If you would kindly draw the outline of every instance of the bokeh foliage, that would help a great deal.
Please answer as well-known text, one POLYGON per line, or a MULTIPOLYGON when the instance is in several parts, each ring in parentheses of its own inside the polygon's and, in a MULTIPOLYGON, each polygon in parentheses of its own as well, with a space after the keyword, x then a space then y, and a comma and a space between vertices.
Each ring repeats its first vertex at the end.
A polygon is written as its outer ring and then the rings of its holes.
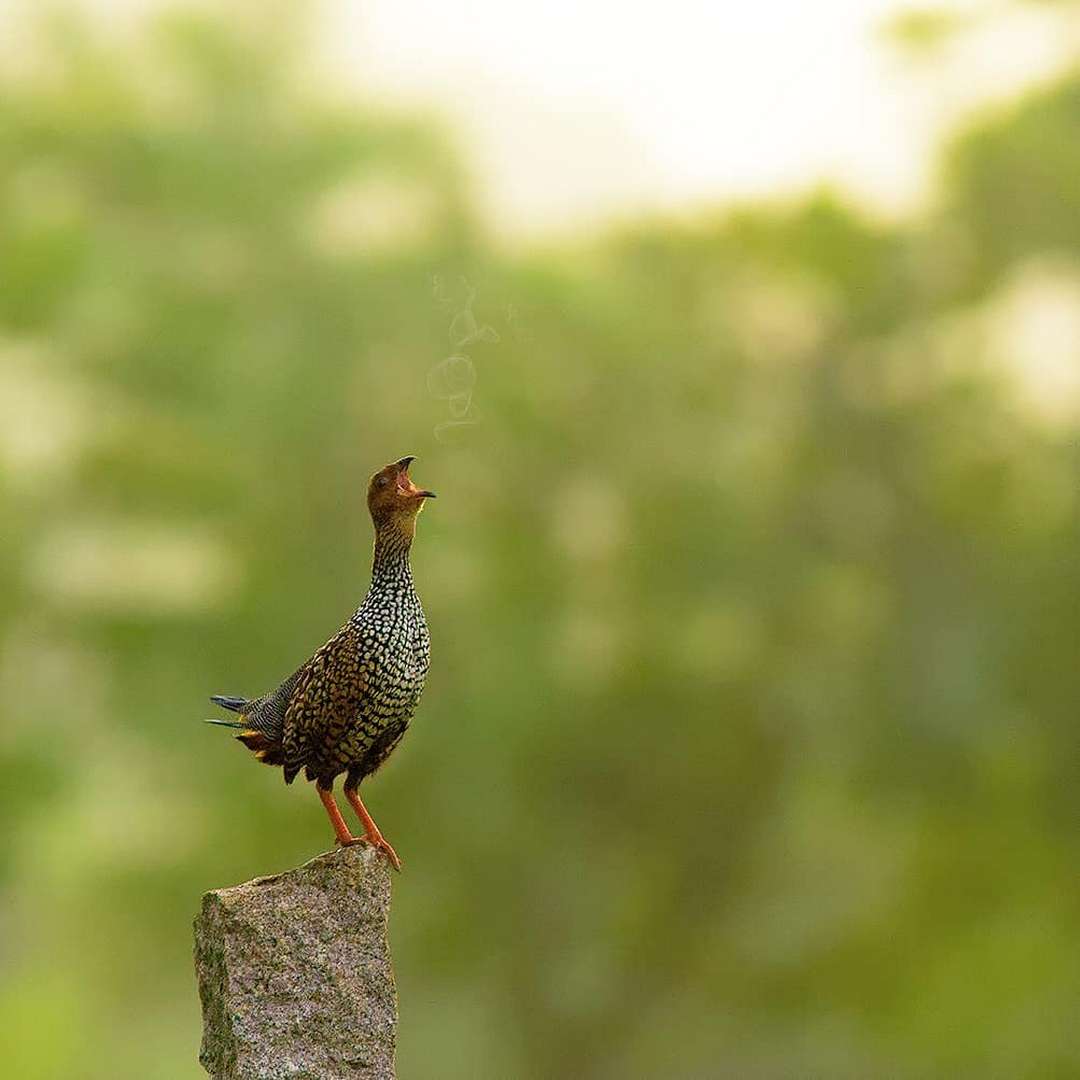
POLYGON ((230 739, 200 724, 210 691, 259 693, 333 631, 366 588, 369 531, 361 494, 371 469, 408 451, 440 498, 423 516, 414 563, 435 641, 430 688, 409 740, 366 792, 407 866, 395 887, 394 944, 402 1004, 400 1071, 404 1077, 1080 1076, 1077 701, 1080 696, 1076 402, 1036 362, 1071 343, 1039 336, 1028 368, 1016 364, 1037 313, 1080 303, 1080 78, 1069 78, 981 121, 947 152, 938 209, 914 224, 880 225, 826 192, 788 207, 753 207, 689 225, 647 221, 563 252, 508 254, 486 238, 458 159, 436 128, 414 119, 334 103, 295 44, 301 29, 289 7, 255 27, 169 14, 133 43, 104 45, 73 20, 57 20, 0 94, 0 810, 0 1061, 17 1078, 195 1078, 199 1019, 190 966, 190 920, 202 890, 297 863, 324 847, 330 834, 314 793, 255 766, 230 739))

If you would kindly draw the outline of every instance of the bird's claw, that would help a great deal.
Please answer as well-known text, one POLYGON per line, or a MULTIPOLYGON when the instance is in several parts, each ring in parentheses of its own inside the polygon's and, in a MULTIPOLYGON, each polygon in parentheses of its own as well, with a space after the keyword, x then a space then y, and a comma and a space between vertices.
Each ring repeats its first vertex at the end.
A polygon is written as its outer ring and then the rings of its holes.
POLYGON ((370 841, 375 848, 385 854, 392 867, 399 873, 402 868, 402 864, 393 847, 384 838, 380 837, 370 841))
POLYGON ((336 842, 339 846, 346 847, 362 844, 369 845, 385 854, 392 867, 400 873, 402 867, 402 863, 392 846, 381 836, 376 838, 365 836, 363 837, 351 837, 347 839, 338 838, 336 842))

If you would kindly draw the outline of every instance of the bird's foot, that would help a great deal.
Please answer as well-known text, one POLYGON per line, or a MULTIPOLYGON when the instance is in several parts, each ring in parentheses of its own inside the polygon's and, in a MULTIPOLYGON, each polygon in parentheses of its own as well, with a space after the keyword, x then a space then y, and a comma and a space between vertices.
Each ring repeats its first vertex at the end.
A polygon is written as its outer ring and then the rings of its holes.
POLYGON ((366 836, 360 837, 338 838, 336 842, 339 846, 347 847, 362 844, 369 845, 385 854, 391 864, 396 871, 400 872, 402 868, 401 861, 391 844, 380 835, 376 837, 366 836))
POLYGON ((400 872, 402 868, 402 864, 400 859, 391 844, 380 835, 376 837, 368 837, 368 842, 378 850, 385 854, 391 865, 396 871, 400 872))

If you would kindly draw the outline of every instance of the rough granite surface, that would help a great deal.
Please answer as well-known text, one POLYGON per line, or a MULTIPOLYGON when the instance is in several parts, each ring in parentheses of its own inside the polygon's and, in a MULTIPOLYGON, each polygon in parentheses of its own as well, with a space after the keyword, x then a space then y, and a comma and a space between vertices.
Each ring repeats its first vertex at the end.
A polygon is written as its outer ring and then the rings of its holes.
POLYGON ((390 872, 386 858, 364 844, 329 852, 293 870, 205 894, 195 924, 195 959, 204 1023, 200 1062, 216 1080, 393 1080, 398 1002, 388 947, 390 872))

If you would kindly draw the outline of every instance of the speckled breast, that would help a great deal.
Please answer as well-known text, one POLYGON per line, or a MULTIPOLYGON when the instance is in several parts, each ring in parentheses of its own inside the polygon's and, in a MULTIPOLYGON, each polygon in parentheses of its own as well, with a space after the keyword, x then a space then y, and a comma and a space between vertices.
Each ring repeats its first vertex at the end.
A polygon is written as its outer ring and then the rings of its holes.
POLYGON ((382 763, 404 733, 421 697, 430 661, 430 639, 419 598, 410 590, 401 595, 393 595, 389 604, 384 598, 356 613, 361 633, 361 666, 367 686, 354 722, 344 733, 336 752, 341 764, 371 772, 382 763))

